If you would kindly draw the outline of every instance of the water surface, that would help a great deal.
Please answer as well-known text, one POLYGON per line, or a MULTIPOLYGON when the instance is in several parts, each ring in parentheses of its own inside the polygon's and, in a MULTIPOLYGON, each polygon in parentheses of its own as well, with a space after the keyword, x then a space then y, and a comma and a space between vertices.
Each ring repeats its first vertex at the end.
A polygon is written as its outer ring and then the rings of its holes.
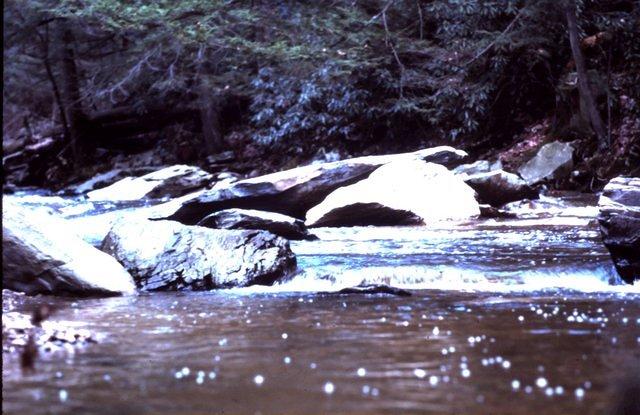
MULTIPOLYGON (((305 413, 594 414, 609 412, 620 382, 640 370, 640 286, 612 285, 617 279, 607 253, 600 243, 592 207, 566 204, 551 216, 543 212, 516 220, 495 220, 432 226, 428 228, 362 228, 317 230, 319 241, 293 243, 300 267, 299 275, 281 285, 201 293, 154 293, 125 298, 78 300, 38 297, 32 301, 53 303, 58 309, 52 320, 88 329, 100 336, 100 342, 79 350, 41 355, 35 373, 22 373, 15 355, 5 354, 3 368, 3 408, 6 413, 120 413, 124 414, 305 413), (329 294, 340 288, 365 282, 390 284, 412 290, 412 297, 329 294)), ((84 224, 92 221, 81 215, 84 224)))

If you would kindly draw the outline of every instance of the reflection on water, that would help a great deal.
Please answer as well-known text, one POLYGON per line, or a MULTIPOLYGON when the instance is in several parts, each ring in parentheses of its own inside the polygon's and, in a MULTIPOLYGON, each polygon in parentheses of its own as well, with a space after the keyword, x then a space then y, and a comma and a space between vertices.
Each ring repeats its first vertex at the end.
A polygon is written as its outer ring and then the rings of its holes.
POLYGON ((6 413, 260 413, 399 412, 550 414, 599 413, 606 409, 617 379, 640 365, 640 300, 636 294, 540 295, 472 293, 425 291, 408 298, 364 296, 322 296, 311 294, 259 294, 207 293, 142 295, 136 298, 77 301, 59 311, 55 320, 82 321, 86 328, 108 335, 101 343, 65 356, 42 356, 35 374, 22 375, 13 357, 3 365, 3 402, 6 413))
MULTIPOLYGON (((103 336, 101 342, 86 348, 60 354, 42 355, 35 373, 22 374, 16 355, 3 356, 3 410, 7 413, 164 413, 372 413, 529 414, 608 413, 618 381, 640 369, 640 286, 609 285, 616 277, 593 220, 593 209, 577 205, 549 219, 542 214, 522 220, 490 221, 425 228, 367 228, 315 230, 321 240, 291 244, 299 259, 300 273, 291 280, 274 287, 257 287, 208 293, 153 293, 135 297, 77 301, 40 297, 32 301, 53 303, 58 311, 52 319, 85 328, 103 336), (383 282, 415 290, 412 297, 316 294, 364 282, 383 282)), ((81 215, 82 209, 71 204, 57 209, 90 225, 93 217, 81 215)), ((104 215, 115 211, 108 206, 94 219, 104 227, 104 215)))

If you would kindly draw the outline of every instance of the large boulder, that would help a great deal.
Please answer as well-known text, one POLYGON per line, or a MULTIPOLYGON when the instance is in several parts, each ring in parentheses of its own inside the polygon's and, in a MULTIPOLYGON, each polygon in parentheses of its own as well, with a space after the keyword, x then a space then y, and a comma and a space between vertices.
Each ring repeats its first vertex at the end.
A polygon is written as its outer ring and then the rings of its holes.
POLYGON ((3 283, 6 288, 30 294, 44 293, 49 294, 106 295, 131 294, 135 292, 135 286, 131 277, 125 269, 113 258, 86 243, 73 233, 67 223, 44 212, 23 208, 7 200, 3 200, 3 283))
POLYGON ((560 178, 569 174, 573 166, 573 155, 574 149, 571 144, 556 141, 543 145, 534 157, 522 165, 517 171, 527 184, 532 185, 548 179, 553 179, 560 178))
POLYGON ((420 223, 427 224, 434 221, 467 219, 480 214, 479 206, 475 198, 475 192, 460 178, 443 166, 414 159, 396 161, 380 167, 366 179, 352 185, 340 188, 331 193, 318 205, 307 212, 306 224, 311 227, 332 226, 391 225, 413 224, 420 223))
POLYGON ((86 196, 91 200, 137 200, 149 198, 178 197, 207 186, 214 180, 212 175, 196 167, 184 165, 176 165, 137 177, 127 177, 109 186, 89 192, 86 196))
POLYGON ((368 177, 377 168, 392 161, 403 160, 423 160, 451 167, 460 164, 467 156, 466 152, 446 146, 402 154, 362 157, 326 163, 305 166, 254 178, 238 181, 226 187, 216 187, 204 193, 197 198, 186 202, 169 218, 187 224, 195 224, 205 216, 216 211, 232 208, 255 209, 280 213, 299 218, 303 218, 307 210, 319 203, 330 193, 340 187, 350 185, 368 177))
POLYGON ((103 241, 102 250, 113 256, 130 272, 138 286, 144 290, 208 290, 220 288, 241 287, 256 284, 270 284, 286 276, 296 268, 296 260, 286 240, 264 231, 217 230, 198 226, 186 226, 173 221, 124 220, 116 223, 103 241))
POLYGON ((227 209, 210 214, 200 221, 197 225, 215 229, 242 229, 265 230, 290 240, 309 240, 318 239, 314 235, 310 234, 306 228, 303 221, 292 217, 277 213, 254 210, 236 209, 227 209))
POLYGON ((509 173, 503 170, 490 171, 492 172, 474 174, 469 176, 463 176, 464 181, 477 192, 480 201, 497 207, 516 200, 537 198, 538 194, 525 181, 515 174, 509 173))
POLYGON ((599 220, 603 241, 610 253, 618 273, 625 282, 632 283, 640 278, 640 178, 629 178, 619 177, 612 180, 606 185, 598 203, 600 211, 599 220))

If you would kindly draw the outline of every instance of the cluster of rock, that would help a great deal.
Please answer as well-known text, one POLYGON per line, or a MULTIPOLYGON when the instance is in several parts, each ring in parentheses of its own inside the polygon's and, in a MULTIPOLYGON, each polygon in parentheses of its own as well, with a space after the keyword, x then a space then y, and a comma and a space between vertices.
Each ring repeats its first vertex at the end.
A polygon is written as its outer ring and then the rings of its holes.
POLYGON ((46 304, 39 304, 30 297, 25 296, 25 294, 6 289, 2 289, 2 343, 3 353, 21 352, 21 364, 24 370, 32 368, 36 355, 40 352, 55 352, 61 350, 65 351, 69 348, 81 347, 98 342, 99 336, 85 329, 71 326, 67 323, 47 320, 52 311, 46 304), (30 313, 23 312, 29 309, 34 310, 30 313))
MULTIPOLYGON (((127 294, 140 290, 203 290, 271 283, 284 279, 296 269, 296 260, 288 240, 310 240, 316 238, 307 228, 335 226, 402 225, 425 225, 444 220, 468 220, 481 216, 510 216, 499 208, 507 203, 537 197, 536 184, 570 170, 572 151, 569 144, 548 143, 516 175, 486 161, 464 164, 468 157, 465 152, 444 146, 403 154, 364 157, 313 164, 263 176, 241 180, 229 172, 213 175, 195 167, 173 166, 137 177, 127 177, 101 189, 93 189, 86 194, 89 200, 137 200, 175 198, 164 204, 138 210, 136 214, 110 217, 105 223, 104 234, 92 235, 93 247, 74 234, 62 220, 46 214, 37 215, 13 203, 3 205, 3 278, 5 287, 30 294, 43 293, 83 295, 104 295, 127 294)), ((602 218, 605 240, 621 273, 637 274, 638 264, 629 259, 628 251, 637 252, 638 233, 617 240, 621 220, 637 223, 637 202, 630 214, 621 217, 614 208, 604 208, 602 218)), ((618 205, 629 196, 616 197, 616 187, 610 187, 604 194, 618 205)), ((638 186, 636 178, 621 185, 638 186)), ((84 184, 80 188, 88 190, 92 187, 84 184)))

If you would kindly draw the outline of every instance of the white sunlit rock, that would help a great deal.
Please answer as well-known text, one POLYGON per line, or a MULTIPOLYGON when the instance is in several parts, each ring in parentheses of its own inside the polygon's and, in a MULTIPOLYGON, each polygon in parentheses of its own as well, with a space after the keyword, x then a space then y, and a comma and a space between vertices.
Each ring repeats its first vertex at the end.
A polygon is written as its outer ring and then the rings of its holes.
POLYGON ((115 259, 85 242, 71 230, 71 226, 64 220, 40 210, 31 210, 3 198, 3 287, 31 294, 43 293, 54 294, 64 293, 83 294, 99 294, 106 295, 135 293, 136 288, 131 276, 115 259))
POLYGON ((443 166, 414 159, 408 159, 387 164, 377 169, 366 179, 352 185, 342 187, 332 192, 319 204, 308 211, 306 217, 307 226, 340 226, 413 224, 421 223, 428 224, 436 221, 469 219, 481 213, 475 197, 475 191, 461 179, 443 166))

